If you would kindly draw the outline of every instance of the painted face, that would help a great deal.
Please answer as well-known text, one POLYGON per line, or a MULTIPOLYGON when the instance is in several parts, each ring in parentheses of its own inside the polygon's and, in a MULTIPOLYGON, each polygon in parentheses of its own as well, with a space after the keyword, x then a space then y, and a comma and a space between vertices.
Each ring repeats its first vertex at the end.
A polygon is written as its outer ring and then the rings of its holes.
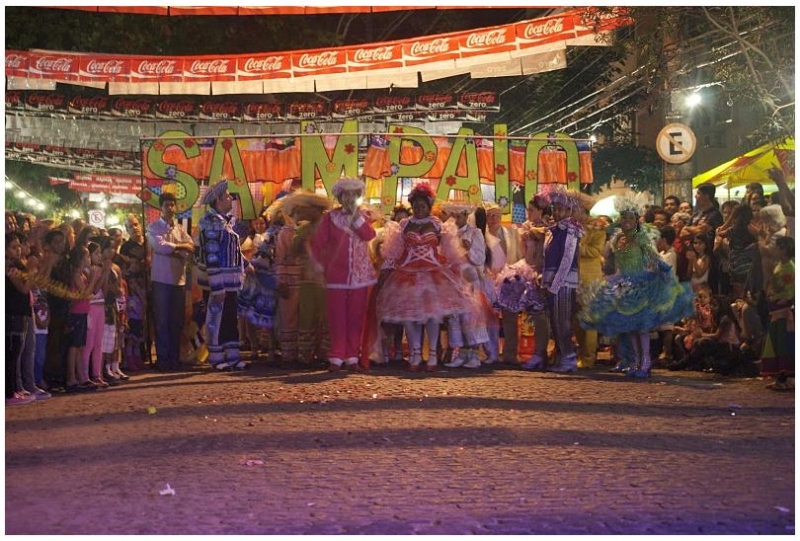
POLYGON ((430 215, 431 207, 426 199, 422 197, 416 197, 412 203, 413 214, 415 218, 425 218, 430 215))

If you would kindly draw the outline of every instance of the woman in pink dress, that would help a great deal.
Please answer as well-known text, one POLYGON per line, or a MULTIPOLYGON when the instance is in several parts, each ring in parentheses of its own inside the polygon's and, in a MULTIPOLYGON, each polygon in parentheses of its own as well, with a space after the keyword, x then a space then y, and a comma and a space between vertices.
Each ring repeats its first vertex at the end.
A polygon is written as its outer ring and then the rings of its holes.
POLYGON ((439 325, 448 317, 469 312, 468 296, 464 281, 449 267, 464 259, 465 252, 459 241, 454 223, 444 224, 430 213, 436 196, 428 184, 421 184, 414 188, 408 198, 413 210, 413 216, 396 224, 392 222, 387 223, 386 237, 381 252, 389 264, 382 270, 379 279, 379 292, 376 300, 378 321, 382 322, 402 324, 405 328, 411 351, 409 370, 418 372, 422 367, 422 330, 424 326, 428 335, 429 353, 426 370, 435 371, 437 364, 436 348, 439 336, 439 325))

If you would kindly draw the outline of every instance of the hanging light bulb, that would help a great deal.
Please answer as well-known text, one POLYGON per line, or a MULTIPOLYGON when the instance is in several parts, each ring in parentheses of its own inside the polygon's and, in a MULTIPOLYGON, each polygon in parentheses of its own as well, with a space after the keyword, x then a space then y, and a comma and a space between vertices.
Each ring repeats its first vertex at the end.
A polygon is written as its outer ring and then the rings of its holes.
POLYGON ((20 199, 24 199, 27 195, 27 193, 21 190, 20 190, 16 192, 16 197, 20 199))

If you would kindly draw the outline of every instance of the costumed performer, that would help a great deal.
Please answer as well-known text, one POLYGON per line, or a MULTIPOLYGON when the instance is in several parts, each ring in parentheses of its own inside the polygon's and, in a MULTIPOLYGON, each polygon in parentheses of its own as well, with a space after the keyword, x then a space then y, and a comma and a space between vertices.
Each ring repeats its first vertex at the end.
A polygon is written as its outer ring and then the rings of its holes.
POLYGON ((278 235, 276 247, 276 271, 278 276, 280 341, 282 360, 284 364, 299 363, 304 366, 311 366, 315 360, 327 358, 329 339, 325 301, 324 276, 321 268, 311 256, 309 249, 309 241, 324 212, 331 206, 328 197, 305 191, 296 191, 280 199, 285 222, 278 235))
POLYGON ((486 256, 486 245, 483 234, 478 228, 467 222, 473 211, 472 205, 461 203, 449 202, 442 205, 442 211, 449 216, 448 221, 453 220, 458 229, 457 234, 466 253, 466 258, 458 264, 453 266, 453 270, 461 275, 465 281, 469 293, 470 311, 447 318, 449 345, 452 349, 452 361, 444 365, 450 367, 479 368, 481 365, 477 350, 483 345, 488 345, 489 341, 488 327, 493 323, 497 324, 491 305, 484 294, 482 281, 486 256))
POLYGON ((650 353, 650 331, 666 323, 673 323, 684 317, 691 316, 694 310, 694 295, 688 282, 680 283, 671 269, 659 256, 653 242, 661 235, 655 227, 639 223, 639 209, 633 201, 621 198, 615 205, 619 213, 620 231, 616 232, 610 241, 616 273, 601 280, 593 282, 581 288, 581 309, 579 313, 580 324, 586 329, 592 329, 608 336, 620 335, 619 342, 628 341, 635 355, 635 366, 626 372, 629 377, 640 378, 649 377, 652 364, 650 353))
POLYGON ((411 352, 409 370, 416 372, 422 368, 422 329, 424 325, 428 335, 429 353, 426 370, 435 371, 437 366, 436 349, 438 342, 440 324, 448 317, 468 312, 467 292, 462 280, 448 266, 461 260, 464 252, 457 237, 454 224, 444 224, 430 213, 436 196, 429 184, 418 184, 408 196, 414 215, 398 223, 390 222, 386 224, 387 234, 381 250, 387 266, 381 270, 379 292, 376 299, 377 321, 404 324, 411 352))
POLYGON ((247 368, 249 363, 241 359, 237 314, 238 294, 242 287, 245 272, 252 273, 254 269, 243 259, 238 235, 234 230, 233 217, 229 214, 233 206, 233 200, 228 190, 228 179, 223 179, 208 189, 201 202, 209 207, 199 223, 198 283, 203 290, 209 292, 206 314, 206 345, 209 353, 208 362, 217 370, 231 369, 240 370, 247 368))
POLYGON ((359 200, 364 192, 365 184, 362 180, 345 177, 336 182, 331 190, 340 205, 324 214, 316 228, 310 242, 312 254, 324 269, 328 323, 330 334, 329 371, 339 371, 344 363, 349 370, 357 370, 368 298, 369 288, 378 281, 369 253, 369 242, 376 234, 369 220, 359 209, 359 200))
POLYGON ((547 303, 551 329, 558 353, 558 360, 546 370, 561 373, 573 372, 577 370, 577 355, 573 339, 572 319, 579 282, 578 266, 579 254, 579 243, 584 234, 584 228, 575 216, 580 214, 579 193, 558 188, 547 194, 554 223, 549 228, 549 235, 545 241, 544 256, 544 268, 542 272, 542 285, 548 295, 547 303))

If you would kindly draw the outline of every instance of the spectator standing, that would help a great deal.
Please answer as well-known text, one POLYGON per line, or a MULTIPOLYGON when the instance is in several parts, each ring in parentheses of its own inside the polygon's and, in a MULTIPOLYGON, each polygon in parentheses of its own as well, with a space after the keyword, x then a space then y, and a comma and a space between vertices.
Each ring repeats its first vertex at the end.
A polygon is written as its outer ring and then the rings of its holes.
POLYGON ((21 235, 8 227, 8 214, 7 212, 6 252, 5 256, 6 276, 5 290, 6 304, 6 314, 5 333, 6 351, 5 364, 6 390, 5 394, 6 406, 26 404, 36 400, 32 395, 19 393, 16 388, 18 377, 18 369, 24 349, 28 326, 31 318, 31 309, 29 289, 21 275, 28 270, 20 263, 21 252, 21 235))
POLYGON ((187 264, 195 248, 192 238, 175 219, 177 201, 175 195, 168 191, 159 195, 160 218, 147 227, 147 241, 152 251, 151 263, 151 287, 157 357, 156 368, 162 371, 180 370, 180 341, 184 325, 186 297, 186 270, 187 264))

